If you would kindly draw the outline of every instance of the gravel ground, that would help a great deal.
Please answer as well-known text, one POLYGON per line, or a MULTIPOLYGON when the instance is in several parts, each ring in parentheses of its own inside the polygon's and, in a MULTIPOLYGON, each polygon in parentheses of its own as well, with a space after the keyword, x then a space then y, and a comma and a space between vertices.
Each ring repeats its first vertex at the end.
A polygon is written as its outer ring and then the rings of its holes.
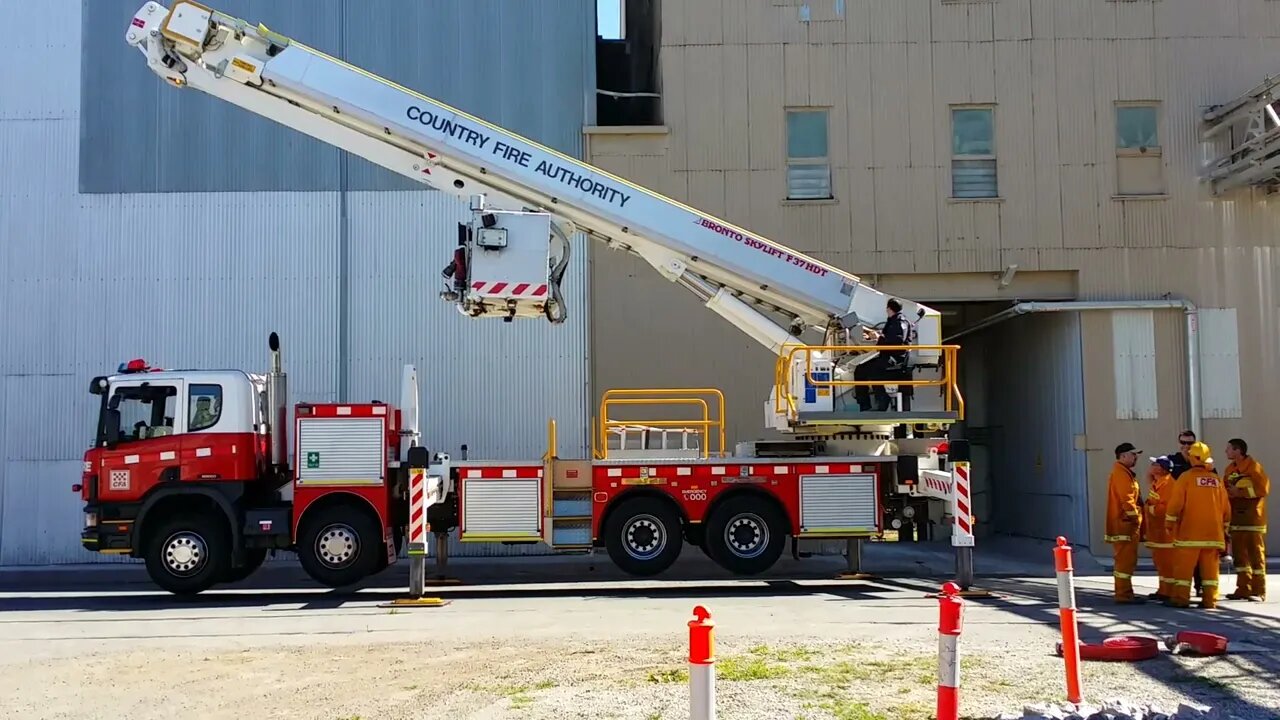
MULTIPOLYGON (((584 719, 671 720, 688 717, 687 674, 682 645, 630 639, 607 642, 524 641, 517 646, 482 643, 437 647, 422 641, 271 648, 208 652, 188 647, 111 652, 35 662, 7 663, 0 681, 0 717, 45 718, 284 718, 298 719, 467 718, 494 720, 584 719)), ((722 720, 922 720, 933 715, 936 662, 933 627, 905 626, 894 640, 859 638, 856 627, 839 642, 817 638, 734 635, 731 639, 717 638, 718 712, 722 720)), ((1255 720, 1280 717, 1266 709, 1280 708, 1279 660, 1272 655, 1242 654, 1213 659, 1168 656, 1137 664, 1086 663, 1084 681, 1088 701, 1117 698, 1176 706, 1180 700, 1201 702, 1255 720)), ((1053 647, 1054 633, 1045 628, 1042 642, 962 643, 962 712, 966 718, 987 718, 1035 702, 1062 701, 1061 661, 1044 651, 1053 647)))

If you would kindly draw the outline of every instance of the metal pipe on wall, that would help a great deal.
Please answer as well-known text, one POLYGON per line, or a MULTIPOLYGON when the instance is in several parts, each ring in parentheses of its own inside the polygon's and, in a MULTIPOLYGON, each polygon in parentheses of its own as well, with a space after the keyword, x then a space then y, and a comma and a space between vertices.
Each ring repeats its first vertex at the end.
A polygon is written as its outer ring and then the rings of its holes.
POLYGON ((1198 437, 1202 437, 1201 376, 1199 352, 1198 307, 1189 300, 1171 298, 1155 300, 1089 301, 1033 302, 1018 303, 1008 309, 988 317, 946 338, 943 343, 950 343, 956 339, 1020 315, 1047 312, 1076 312, 1105 310, 1109 311, 1143 309, 1180 309, 1184 312, 1187 362, 1188 415, 1190 428, 1198 437))

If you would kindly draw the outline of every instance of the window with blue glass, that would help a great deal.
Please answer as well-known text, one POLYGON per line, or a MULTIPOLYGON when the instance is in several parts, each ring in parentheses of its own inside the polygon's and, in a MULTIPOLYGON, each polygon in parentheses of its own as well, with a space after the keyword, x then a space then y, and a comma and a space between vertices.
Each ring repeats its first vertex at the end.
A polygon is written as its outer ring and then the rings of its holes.
POLYGON ((951 108, 952 148, 951 175, 952 179, 952 197, 961 199, 998 197, 998 186, 993 107, 987 106, 966 106, 951 108))

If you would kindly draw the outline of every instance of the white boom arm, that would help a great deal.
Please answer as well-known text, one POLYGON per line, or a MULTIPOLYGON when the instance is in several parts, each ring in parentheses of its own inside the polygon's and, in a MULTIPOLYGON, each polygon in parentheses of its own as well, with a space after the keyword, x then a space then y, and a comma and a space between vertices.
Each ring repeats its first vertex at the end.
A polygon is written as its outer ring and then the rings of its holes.
MULTIPOLYGON (((135 14, 125 38, 145 55, 150 68, 173 85, 198 89, 440 190, 470 199, 479 218, 472 237, 464 229, 459 265, 471 264, 468 282, 442 295, 473 316, 497 304, 499 317, 546 315, 555 322, 565 317, 557 283, 567 261, 568 231, 576 229, 609 245, 638 255, 669 279, 691 290, 710 308, 776 353, 808 327, 824 331, 828 344, 844 344, 841 329, 883 324, 887 296, 843 271, 393 83, 259 26, 184 0, 169 9, 150 1, 135 14), (487 260, 515 247, 518 235, 542 231, 541 249, 525 250, 516 265, 487 260), (533 259, 540 267, 540 277, 476 277, 477 267, 530 268, 533 259), (548 233, 561 241, 562 253, 548 252, 548 233), (485 204, 511 212, 490 212, 485 204)), ((940 314, 908 300, 901 300, 906 316, 916 322, 919 345, 938 345, 941 339, 940 314)), ((914 353, 919 364, 936 363, 940 351, 924 350, 914 353)))

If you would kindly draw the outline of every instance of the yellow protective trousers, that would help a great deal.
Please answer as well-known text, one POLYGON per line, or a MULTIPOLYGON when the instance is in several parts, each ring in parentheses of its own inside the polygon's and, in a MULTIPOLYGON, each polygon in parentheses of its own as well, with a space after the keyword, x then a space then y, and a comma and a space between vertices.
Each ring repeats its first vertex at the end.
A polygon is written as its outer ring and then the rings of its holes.
POLYGON ((1232 554, 1237 573, 1237 583, 1234 596, 1256 596, 1265 597, 1266 589, 1265 533, 1246 531, 1231 531, 1232 554))
POLYGON ((1114 584, 1114 596, 1116 600, 1125 601, 1133 599, 1134 595, 1132 583, 1132 577, 1137 565, 1138 553, 1138 543, 1134 541, 1113 542, 1114 568, 1113 572, 1114 584))
POLYGON ((1219 549, 1214 547, 1176 546, 1174 550, 1174 571, 1172 603, 1184 608, 1190 605, 1193 575, 1198 567, 1202 580, 1202 605, 1207 608, 1216 607, 1218 596, 1219 574, 1219 549))

